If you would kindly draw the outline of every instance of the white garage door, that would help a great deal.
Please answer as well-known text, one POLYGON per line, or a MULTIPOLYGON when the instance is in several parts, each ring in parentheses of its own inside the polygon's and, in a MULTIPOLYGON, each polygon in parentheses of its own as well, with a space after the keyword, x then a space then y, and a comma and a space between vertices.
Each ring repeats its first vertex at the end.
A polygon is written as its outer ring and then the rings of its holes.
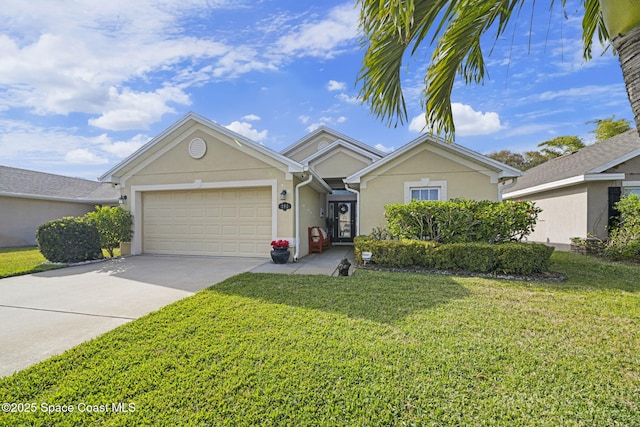
POLYGON ((164 191, 143 193, 143 252, 154 254, 170 254, 263 257, 269 255, 272 232, 271 214, 271 187, 259 188, 202 190, 194 191, 164 191))

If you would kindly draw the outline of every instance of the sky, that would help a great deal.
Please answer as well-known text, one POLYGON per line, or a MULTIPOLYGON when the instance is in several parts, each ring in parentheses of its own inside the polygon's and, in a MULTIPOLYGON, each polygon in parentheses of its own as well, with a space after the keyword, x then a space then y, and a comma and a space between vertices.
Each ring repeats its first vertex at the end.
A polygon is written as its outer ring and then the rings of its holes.
MULTIPOLYGON (((96 179, 189 112, 195 112, 278 152, 323 125, 388 153, 420 136, 425 121, 420 99, 431 48, 426 44, 416 57, 407 57, 402 69, 403 86, 410 122, 391 128, 360 102, 357 80, 363 56, 355 1, 243 0, 114 0, 99 2, 92 0, 4 0, 0 13, 0 165, 83 178, 96 179)), ((592 61, 582 60, 581 26, 582 12, 577 1, 569 0, 563 11, 558 3, 550 10, 547 2, 529 2, 496 43, 491 36, 482 43, 489 70, 483 85, 454 84, 452 99, 457 143, 484 154, 505 149, 520 152, 536 149, 537 144, 562 135, 577 135, 587 143, 594 142, 592 121, 613 116, 634 123, 617 57, 596 42, 592 61)))

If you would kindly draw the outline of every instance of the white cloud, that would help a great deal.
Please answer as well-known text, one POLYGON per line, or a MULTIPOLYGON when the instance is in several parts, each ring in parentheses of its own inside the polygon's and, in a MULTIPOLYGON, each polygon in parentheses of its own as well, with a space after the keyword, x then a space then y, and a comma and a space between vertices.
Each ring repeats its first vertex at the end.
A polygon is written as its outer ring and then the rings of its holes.
MULTIPOLYGON (((312 132, 322 126, 327 126, 329 127, 336 124, 340 124, 345 122, 349 119, 344 116, 340 116, 336 118, 332 117, 324 116, 319 118, 316 122, 310 124, 306 129, 307 132, 312 132)), ((307 122, 303 122, 305 125, 308 121, 307 122)))
POLYGON ((419 115, 414 117, 409 124, 409 130, 411 131, 420 133, 424 131, 426 121, 424 113, 419 115))
POLYGON ((301 56, 312 56, 326 58, 331 58, 342 51, 347 47, 353 45, 357 46, 359 11, 353 4, 347 3, 331 9, 327 18, 318 22, 309 22, 302 25, 287 35, 280 38, 276 44, 279 54, 301 56))
POLYGON ((385 153, 389 153, 395 150, 395 147, 389 147, 385 146, 382 144, 376 144, 374 148, 385 153))
POLYGON ((309 116, 305 115, 299 115, 298 118, 302 124, 305 124, 309 122, 310 118, 309 116))
POLYGON ((267 130, 259 131, 253 128, 253 124, 246 122, 234 121, 224 127, 246 137, 253 141, 258 142, 264 141, 267 138, 268 132, 267 130))
POLYGON ((494 133, 500 131, 503 127, 500 122, 499 114, 495 112, 486 112, 484 113, 473 110, 471 106, 459 103, 452 103, 452 113, 456 131, 456 135, 462 136, 483 135, 494 133))
POLYGON ((108 159, 100 157, 86 149, 77 149, 69 152, 65 155, 65 159, 68 163, 75 164, 91 164, 96 165, 108 163, 108 159))
POLYGON ((147 128, 149 124, 160 120, 164 114, 175 111, 168 104, 172 102, 184 105, 189 105, 190 101, 187 95, 179 89, 174 87, 164 87, 153 92, 135 92, 129 89, 119 91, 113 87, 109 91, 109 100, 105 106, 107 110, 98 118, 89 120, 90 125, 109 130, 127 130, 147 128))
POLYGON ((341 93, 336 96, 336 98, 346 103, 351 104, 358 104, 360 103, 360 99, 356 96, 352 97, 344 93, 341 93))
MULTIPOLYGON (((139 134, 126 141, 118 141, 114 142, 106 141, 102 148, 105 151, 119 158, 124 158, 128 156, 137 150, 141 147, 151 139, 150 137, 146 135, 139 134)), ((103 136, 106 138, 106 135, 103 136)))
POLYGON ((345 90, 346 86, 347 85, 343 82, 339 82, 334 80, 329 80, 328 84, 327 85, 327 89, 330 91, 340 91, 345 90))
POLYGON ((253 114, 251 114, 243 116, 243 119, 249 121, 257 121, 261 120, 261 117, 257 115, 253 114))
MULTIPOLYGON (((500 122, 499 114, 495 112, 488 112, 484 113, 473 110, 471 106, 459 103, 452 103, 452 113, 456 132, 456 136, 463 136, 484 135, 494 133, 500 131, 503 127, 500 122)), ((423 132, 425 129, 426 119, 424 114, 420 114, 412 119, 409 125, 409 130, 416 132, 423 132)))

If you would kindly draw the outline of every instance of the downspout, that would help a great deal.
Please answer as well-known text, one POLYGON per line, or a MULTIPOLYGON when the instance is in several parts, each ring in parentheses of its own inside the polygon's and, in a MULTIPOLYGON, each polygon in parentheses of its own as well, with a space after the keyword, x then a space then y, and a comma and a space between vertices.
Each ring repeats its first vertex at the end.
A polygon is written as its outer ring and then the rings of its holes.
POLYGON ((518 178, 516 177, 515 176, 509 184, 506 184, 498 187, 499 193, 499 202, 503 202, 503 191, 512 188, 517 184, 518 178))
POLYGON ((299 261, 298 260, 300 248, 300 212, 299 193, 299 189, 304 186, 308 185, 313 179, 313 175, 309 173, 309 177, 308 180, 300 183, 295 187, 295 232, 296 248, 293 260, 295 262, 299 261))
POLYGON ((350 192, 355 193, 357 198, 356 201, 356 235, 360 235, 360 193, 359 191, 349 187, 349 186, 346 182, 345 185, 345 189, 350 192))

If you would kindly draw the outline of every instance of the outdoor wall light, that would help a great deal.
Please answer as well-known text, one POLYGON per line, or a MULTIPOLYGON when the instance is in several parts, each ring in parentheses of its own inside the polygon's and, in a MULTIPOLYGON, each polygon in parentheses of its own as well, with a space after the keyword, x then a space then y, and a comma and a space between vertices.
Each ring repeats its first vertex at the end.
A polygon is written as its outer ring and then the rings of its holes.
POLYGON ((287 191, 284 188, 280 194, 280 200, 284 201, 285 200, 286 200, 287 191))
POLYGON ((121 195, 118 200, 119 204, 122 205, 126 202, 127 198, 127 196, 125 195, 121 195))

